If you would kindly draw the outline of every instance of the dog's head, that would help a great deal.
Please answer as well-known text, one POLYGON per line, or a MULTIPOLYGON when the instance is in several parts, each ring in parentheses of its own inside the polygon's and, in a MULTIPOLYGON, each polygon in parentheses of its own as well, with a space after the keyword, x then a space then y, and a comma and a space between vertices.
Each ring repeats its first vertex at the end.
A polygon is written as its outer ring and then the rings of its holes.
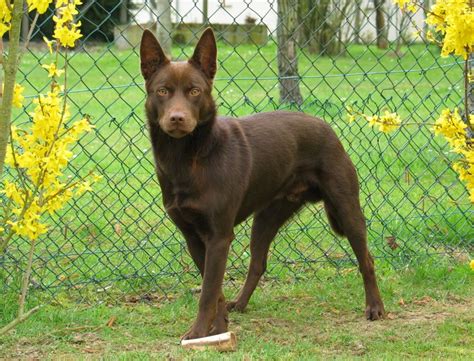
POLYGON ((172 62, 164 53, 159 43, 155 37, 149 30, 145 30, 142 36, 140 51, 141 65, 141 71, 146 83, 147 98, 145 107, 150 124, 158 123, 162 130, 173 138, 181 138, 193 132, 195 128, 213 119, 215 115, 215 105, 211 94, 213 81, 216 71, 216 57, 217 53, 215 37, 212 30, 208 28, 204 32, 196 46, 193 56, 186 62, 172 62))

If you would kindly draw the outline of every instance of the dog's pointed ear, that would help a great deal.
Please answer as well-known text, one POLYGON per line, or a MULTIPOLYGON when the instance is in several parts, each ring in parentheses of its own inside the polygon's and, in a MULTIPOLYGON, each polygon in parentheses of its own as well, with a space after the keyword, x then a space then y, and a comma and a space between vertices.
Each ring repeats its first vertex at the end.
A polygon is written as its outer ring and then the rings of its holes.
POLYGON ((206 76, 211 80, 213 79, 216 73, 217 67, 217 49, 215 37, 213 32, 211 28, 207 28, 203 33, 195 48, 193 56, 189 59, 189 63, 193 64, 203 71, 206 76))
POLYGON ((141 41, 140 49, 141 71, 143 76, 146 81, 158 70, 158 68, 169 63, 170 61, 166 56, 162 48, 156 38, 150 30, 146 29, 143 33, 141 41))

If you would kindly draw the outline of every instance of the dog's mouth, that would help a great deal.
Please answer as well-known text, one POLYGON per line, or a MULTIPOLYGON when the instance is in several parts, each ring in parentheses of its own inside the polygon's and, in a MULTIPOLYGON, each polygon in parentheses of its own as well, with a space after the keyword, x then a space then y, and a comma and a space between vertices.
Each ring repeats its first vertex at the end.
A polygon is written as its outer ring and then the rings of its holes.
POLYGON ((170 136, 174 138, 178 139, 182 138, 191 133, 191 131, 187 131, 179 128, 172 128, 174 129, 169 129, 164 131, 170 136))
POLYGON ((195 127, 195 126, 192 121, 188 121, 180 123, 166 122, 168 121, 161 121, 163 122, 159 122, 161 129, 167 134, 171 137, 177 139, 182 138, 190 134, 194 131, 195 127))

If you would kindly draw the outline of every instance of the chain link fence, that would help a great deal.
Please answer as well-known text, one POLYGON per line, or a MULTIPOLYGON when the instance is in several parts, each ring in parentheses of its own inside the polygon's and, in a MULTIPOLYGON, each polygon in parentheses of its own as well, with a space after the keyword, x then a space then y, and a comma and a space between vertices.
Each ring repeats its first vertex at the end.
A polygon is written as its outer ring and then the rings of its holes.
MULTIPOLYGON (((70 65, 67 79, 72 110, 77 117, 89 114, 96 130, 83 138, 74 150, 76 156, 70 169, 71 173, 83 175, 92 170, 103 176, 92 192, 70 202, 60 214, 52 218, 50 230, 38 245, 32 278, 33 288, 56 295, 61 291, 75 292, 85 300, 154 290, 165 293, 174 292, 181 287, 199 284, 198 275, 185 248, 185 242, 163 209, 145 124, 143 80, 139 68, 138 45, 143 28, 151 28, 177 59, 184 60, 192 54, 194 44, 205 27, 212 26, 218 37, 219 65, 214 92, 220 113, 236 116, 284 108, 298 109, 325 119, 336 130, 357 168, 361 186, 361 199, 368 225, 370 246, 379 266, 401 266, 428 260, 437 255, 465 258, 474 250, 474 214, 465 189, 450 166, 453 157, 444 141, 434 137, 428 126, 443 108, 461 105, 463 93, 463 73, 461 61, 453 57, 440 59, 438 48, 413 35, 411 20, 422 26, 424 14, 419 12, 410 19, 387 1, 281 0, 239 1, 164 1, 156 0, 112 1, 84 1, 78 19, 82 22, 84 35, 79 46, 68 54, 70 65), (389 135, 377 132, 362 122, 347 123, 346 105, 369 114, 389 109, 400 113, 409 124, 389 135), (293 67, 290 74, 278 66, 279 57, 289 57, 293 67), (295 94, 285 98, 281 92, 287 79, 295 94)), ((266 277, 281 279, 306 279, 354 266, 355 260, 347 241, 331 233, 321 204, 307 207, 280 231, 271 249, 266 277)), ((47 63, 50 55, 39 39, 51 33, 52 10, 38 21, 33 42, 24 57, 19 78, 30 98, 48 89, 41 63, 47 63)), ((250 220, 238 226, 228 264, 226 280, 243 280, 249 260, 250 220)), ((0 278, 7 289, 19 285, 19 266, 26 260, 27 240, 18 239, 0 259, 0 278)), ((18 124, 27 120, 27 107, 15 117, 18 124)))

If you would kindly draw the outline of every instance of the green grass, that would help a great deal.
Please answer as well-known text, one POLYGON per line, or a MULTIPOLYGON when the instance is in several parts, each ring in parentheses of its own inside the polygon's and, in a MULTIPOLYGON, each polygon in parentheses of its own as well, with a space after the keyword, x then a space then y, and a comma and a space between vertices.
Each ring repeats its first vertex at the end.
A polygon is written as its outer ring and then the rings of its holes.
MULTIPOLYGON (((402 360, 411 359, 468 360, 474 357, 472 346, 474 342, 474 316, 472 312, 474 305, 474 274, 466 264, 433 263, 413 269, 407 269, 397 272, 382 268, 378 272, 380 286, 388 315, 384 321, 370 322, 363 319, 363 290, 360 277, 354 268, 336 277, 328 274, 308 282, 286 283, 265 282, 256 291, 246 312, 242 314, 231 313, 230 329, 237 334, 238 346, 235 353, 220 354, 214 351, 185 351, 178 346, 179 338, 191 324, 197 308, 197 295, 189 293, 165 301, 160 294, 152 294, 148 304, 136 303, 133 297, 125 297, 119 305, 104 304, 91 306, 67 303, 63 306, 47 306, 0 341, 0 359, 97 359, 144 360, 165 359, 182 360, 211 359, 247 360, 270 359, 335 359, 402 360), (112 317, 116 319, 111 328, 105 325, 112 317)), ((0 298, 0 325, 13 317, 15 310, 13 298, 0 298)))
MULTIPOLYGON (((397 267, 422 261, 432 254, 462 254, 473 249, 474 229, 472 206, 468 204, 466 190, 448 164, 453 157, 443 140, 434 137, 426 126, 410 125, 388 135, 377 132, 362 122, 346 123, 344 106, 351 104, 368 113, 376 112, 386 107, 399 112, 406 121, 420 123, 431 122, 441 109, 459 104, 462 98, 462 70, 453 58, 439 58, 438 48, 418 45, 403 48, 401 58, 372 47, 350 45, 345 56, 329 58, 301 52, 299 66, 302 77, 301 89, 305 102, 302 107, 306 112, 323 117, 333 126, 356 165, 361 183, 361 200, 368 223, 370 249, 379 259, 397 267), (395 237, 398 249, 388 248, 386 237, 395 237)), ((185 253, 182 238, 163 211, 159 187, 155 178, 143 111, 144 92, 137 53, 130 51, 120 51, 112 47, 98 47, 71 53, 69 83, 72 113, 89 114, 96 127, 95 131, 83 138, 75 150, 76 155, 70 172, 84 174, 93 169, 105 178, 94 186, 94 192, 72 201, 51 223, 50 231, 38 248, 34 280, 45 287, 72 288, 88 299, 99 297, 93 290, 109 286, 117 292, 153 288, 172 290, 194 278, 187 275, 193 267, 190 259, 185 253)), ((219 44, 220 63, 214 92, 222 114, 241 115, 278 108, 278 87, 275 43, 259 48, 245 44, 235 48, 219 44)), ((320 204, 307 208, 280 232, 272 249, 269 266, 269 277, 292 279, 316 273, 330 265, 342 268, 352 265, 348 243, 337 238, 330 230, 320 204)), ((38 51, 24 56, 22 68, 26 95, 34 95, 37 88, 45 87, 45 71, 38 66, 38 57, 45 63, 50 60, 47 54, 38 51)), ((231 256, 229 278, 242 278, 248 258, 249 223, 240 226, 231 256)), ((16 260, 9 259, 5 270, 0 271, 0 280, 15 284, 16 260)), ((191 48, 173 48, 174 56, 183 59, 192 52, 191 48)), ((19 241, 10 248, 14 257, 25 250, 25 244, 19 241)))

